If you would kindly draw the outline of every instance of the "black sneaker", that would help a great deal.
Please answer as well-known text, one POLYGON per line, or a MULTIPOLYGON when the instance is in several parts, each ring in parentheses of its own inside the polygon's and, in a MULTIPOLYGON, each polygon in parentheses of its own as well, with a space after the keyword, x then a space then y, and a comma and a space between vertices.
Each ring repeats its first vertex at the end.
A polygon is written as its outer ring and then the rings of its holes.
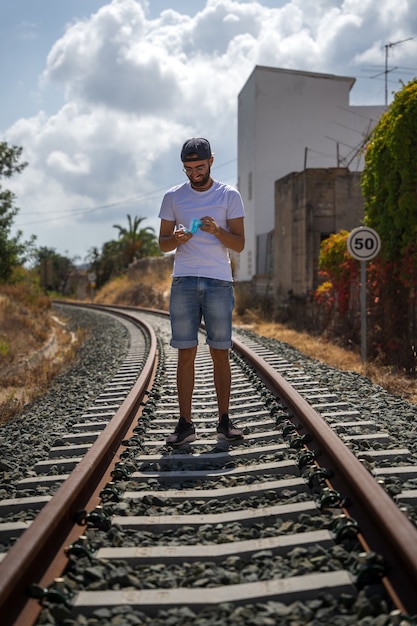
POLYGON ((174 446, 183 444, 194 441, 196 437, 194 424, 188 422, 182 417, 180 417, 177 425, 173 433, 166 438, 166 443, 174 446))
POLYGON ((241 439, 243 438, 243 431, 235 427, 234 426, 229 418, 228 414, 223 414, 217 427, 217 438, 220 440, 226 440, 231 441, 241 439))

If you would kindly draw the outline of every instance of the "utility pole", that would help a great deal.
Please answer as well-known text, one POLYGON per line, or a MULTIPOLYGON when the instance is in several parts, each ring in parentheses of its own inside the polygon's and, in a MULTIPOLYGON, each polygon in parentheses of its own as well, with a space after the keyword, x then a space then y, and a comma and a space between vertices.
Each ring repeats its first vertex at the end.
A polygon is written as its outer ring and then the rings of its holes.
POLYGON ((385 44, 385 96, 385 107, 387 107, 388 103, 388 73, 392 70, 388 70, 388 63, 389 49, 394 47, 395 46, 410 40, 414 39, 413 37, 409 37, 409 38, 402 40, 385 44))

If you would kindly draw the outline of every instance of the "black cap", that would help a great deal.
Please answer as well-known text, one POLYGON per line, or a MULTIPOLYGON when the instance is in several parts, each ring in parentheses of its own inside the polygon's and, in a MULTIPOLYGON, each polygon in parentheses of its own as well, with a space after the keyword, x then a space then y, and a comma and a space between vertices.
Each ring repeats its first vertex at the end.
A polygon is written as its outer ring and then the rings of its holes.
POLYGON ((193 138, 186 141, 183 146, 181 152, 181 162, 191 161, 204 160, 211 158, 212 154, 210 144, 208 140, 204 138, 193 138), (198 155, 196 156, 189 157, 189 155, 198 155))

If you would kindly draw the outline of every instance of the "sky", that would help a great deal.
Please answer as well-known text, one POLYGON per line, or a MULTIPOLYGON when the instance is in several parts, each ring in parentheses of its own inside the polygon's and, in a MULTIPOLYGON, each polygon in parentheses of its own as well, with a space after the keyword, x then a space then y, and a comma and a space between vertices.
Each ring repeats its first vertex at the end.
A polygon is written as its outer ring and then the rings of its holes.
POLYGON ((159 230, 158 213, 163 195, 170 187, 186 180, 179 157, 183 141, 196 135, 209 138, 215 156, 212 177, 236 186, 237 176, 237 98, 256 65, 340 75, 357 78, 351 93, 350 105, 384 105, 386 84, 389 102, 402 85, 417 76, 417 13, 410 0, 75 0, 0 0, 0 67, 1 75, 0 140, 23 148, 22 158, 29 163, 23 173, 0 182, 1 187, 13 190, 19 211, 13 227, 22 231, 24 241, 35 235, 37 247, 49 247, 81 264, 92 250, 119 236, 115 224, 128 227, 127 215, 143 218, 141 226, 159 230))

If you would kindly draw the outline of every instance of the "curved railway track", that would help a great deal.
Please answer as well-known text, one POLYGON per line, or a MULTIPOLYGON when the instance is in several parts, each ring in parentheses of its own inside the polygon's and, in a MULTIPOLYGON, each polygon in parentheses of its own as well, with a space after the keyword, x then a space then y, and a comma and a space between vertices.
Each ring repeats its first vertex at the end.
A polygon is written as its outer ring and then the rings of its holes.
POLYGON ((232 353, 233 383, 230 414, 245 431, 245 439, 232 445, 215 441, 216 405, 211 373, 211 360, 202 339, 198 350, 193 408, 198 440, 176 450, 165 446, 165 438, 177 421, 175 382, 176 352, 169 347, 169 326, 165 316, 149 312, 108 307, 113 315, 123 315, 132 333, 131 349, 119 373, 71 432, 50 451, 50 460, 37 465, 35 480, 51 485, 51 495, 31 502, 25 499, 0 503, 1 516, 13 519, 13 510, 41 510, 34 520, 27 523, 8 521, 9 529, 0 528, 14 538, 0 565, 0 611, 3 625, 30 626, 47 615, 57 623, 77 623, 78 616, 95 616, 94 624, 110 624, 111 616, 126 613, 126 623, 157 623, 158 615, 181 609, 208 616, 206 623, 239 623, 236 612, 243 605, 254 608, 259 624, 270 624, 279 611, 297 601, 316 601, 323 612, 332 597, 335 611, 347 616, 359 595, 370 590, 380 598, 390 623, 415 623, 412 616, 417 613, 417 530, 377 480, 390 473, 411 477, 417 475, 408 450, 393 447, 375 423, 362 419, 357 411, 249 335, 237 332, 232 353), (383 459, 385 469, 368 471, 365 462, 347 446, 364 437, 376 448, 366 450, 366 458, 383 459), (127 621, 130 613, 137 621, 127 621))

